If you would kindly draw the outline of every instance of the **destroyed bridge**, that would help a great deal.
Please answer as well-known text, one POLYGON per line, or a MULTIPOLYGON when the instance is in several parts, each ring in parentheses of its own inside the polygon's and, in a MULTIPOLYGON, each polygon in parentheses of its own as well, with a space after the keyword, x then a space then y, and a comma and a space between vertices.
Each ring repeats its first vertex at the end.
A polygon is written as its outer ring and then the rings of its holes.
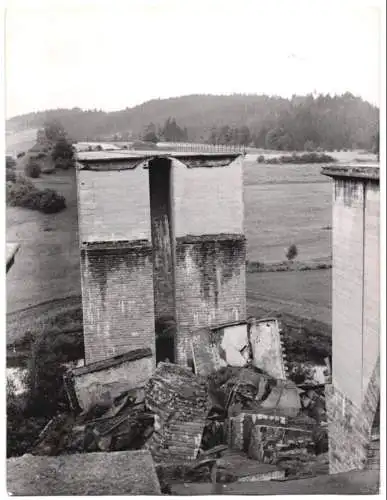
MULTIPOLYGON (((15 494, 30 494, 44 489, 31 479, 28 492, 16 477, 26 459, 35 464, 47 486, 43 494, 64 494, 165 493, 192 494, 196 492, 253 493, 256 482, 299 478, 366 468, 377 486, 377 470, 371 470, 370 443, 378 396, 376 349, 360 382, 372 385, 355 404, 347 397, 347 407, 353 417, 351 430, 341 426, 335 405, 345 399, 346 383, 341 384, 338 371, 336 391, 329 391, 329 416, 326 411, 324 386, 298 387, 289 378, 279 323, 276 318, 246 318, 246 245, 242 188, 242 156, 230 153, 169 153, 121 152, 79 153, 77 173, 85 359, 85 365, 68 371, 64 379, 71 412, 58 416, 45 428, 31 453, 35 455, 56 455, 49 467, 61 472, 47 479, 47 464, 22 457, 9 460, 11 482, 7 489, 15 494), (96 471, 106 454, 114 476, 99 489, 96 471), (71 474, 71 466, 92 468, 91 477, 65 483, 64 470, 71 474), (147 471, 148 480, 127 476, 127 468, 138 463, 147 471), (329 443, 338 443, 340 433, 342 452, 327 453, 329 428, 333 427, 329 443), (349 451, 355 435, 358 461, 351 458, 349 451), (367 399, 367 418, 359 409, 362 397, 367 399), (195 488, 184 489, 176 483, 189 483, 195 488), (210 491, 194 486, 212 484, 210 491)), ((334 243, 352 237, 341 228, 341 217, 350 217, 366 183, 371 223, 377 224, 374 201, 378 195, 378 180, 325 172, 335 178, 334 243)), ((328 491, 327 481, 305 485, 305 493, 328 491)), ((336 251, 337 284, 346 260, 336 251)), ((364 481, 357 482, 353 492, 365 491, 364 481)), ((370 240, 366 249, 370 252, 377 241, 370 240)), ((332 376, 335 386, 335 363, 332 376)))

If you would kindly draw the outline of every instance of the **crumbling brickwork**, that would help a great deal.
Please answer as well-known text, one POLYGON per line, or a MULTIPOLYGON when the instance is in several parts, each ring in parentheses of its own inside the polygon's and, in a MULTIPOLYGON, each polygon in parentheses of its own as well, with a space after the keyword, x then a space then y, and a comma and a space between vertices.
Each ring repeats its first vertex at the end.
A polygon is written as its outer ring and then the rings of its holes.
POLYGON ((203 327, 212 327, 234 321, 242 321, 246 319, 245 270, 246 243, 243 235, 209 235, 208 236, 179 238, 177 242, 176 255, 176 316, 178 324, 177 339, 177 363, 186 364, 189 358, 191 349, 190 342, 192 332, 203 327))
POLYGON ((368 452, 371 440, 371 431, 380 396, 380 368, 378 360, 375 367, 365 395, 364 401, 361 407, 357 406, 338 389, 331 385, 326 386, 326 403, 328 423, 329 445, 329 459, 330 473, 333 474, 356 469, 363 469, 366 465, 368 457, 368 452))
POLYGON ((266 420, 257 416, 259 415, 248 413, 243 413, 229 419, 228 438, 228 444, 231 449, 238 451, 244 451, 248 453, 249 457, 261 462, 275 462, 283 455, 292 455, 292 450, 296 450, 304 449, 313 442, 312 433, 312 429, 289 424, 282 424, 280 417, 268 416, 266 420))
POLYGON ((155 353, 155 325, 166 318, 177 326, 173 347, 176 361, 184 366, 189 361, 191 348, 188 335, 196 328, 221 325, 229 321, 246 320, 245 277, 246 244, 243 232, 242 161, 235 155, 196 155, 181 158, 145 155, 142 159, 138 153, 122 156, 81 158, 82 165, 78 173, 79 216, 82 284, 86 362, 96 361, 139 347, 151 347, 155 353))
POLYGON ((81 255, 81 266, 83 297, 83 320, 86 363, 102 360, 139 348, 150 347, 154 353, 155 347, 152 257, 151 245, 145 241, 137 244, 129 244, 119 247, 115 244, 110 248, 82 250, 81 255))

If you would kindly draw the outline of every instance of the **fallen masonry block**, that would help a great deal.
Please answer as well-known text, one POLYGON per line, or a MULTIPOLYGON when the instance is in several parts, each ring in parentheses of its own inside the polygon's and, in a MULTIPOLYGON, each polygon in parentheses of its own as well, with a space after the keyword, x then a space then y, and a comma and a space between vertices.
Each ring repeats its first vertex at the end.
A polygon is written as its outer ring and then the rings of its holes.
POLYGON ((278 320, 274 318, 258 320, 252 318, 248 321, 231 323, 215 328, 203 328, 194 332, 191 338, 191 344, 195 373, 199 375, 207 376, 225 366, 244 367, 250 362, 255 367, 276 379, 286 380, 288 376, 288 371, 285 352, 282 344, 281 331, 278 320))
POLYGON ((264 463, 275 463, 278 458, 285 455, 284 451, 294 453, 291 451, 297 449, 301 454, 309 446, 313 444, 313 433, 312 429, 299 426, 294 426, 290 423, 284 424, 262 420, 255 414, 249 413, 241 413, 240 415, 230 418, 227 434, 229 447, 233 450, 248 453, 249 457, 264 463))
POLYGON ((161 492, 152 457, 147 450, 133 451, 70 454, 54 457, 26 455, 19 457, 7 459, 7 490, 10 495, 25 496, 88 495, 159 495, 161 492))
POLYGON ((255 460, 250 459, 244 454, 232 452, 229 452, 224 454, 221 458, 216 461, 217 475, 217 482, 222 482, 222 477, 228 478, 228 482, 233 482, 235 481, 242 482, 267 481, 272 480, 280 480, 285 478, 285 472, 274 465, 270 464, 259 463, 255 460))
POLYGON ((191 344, 195 373, 199 375, 207 376, 223 367, 228 366, 242 367, 246 365, 249 359, 250 354, 248 336, 248 326, 246 322, 233 322, 213 329, 209 328, 200 329, 194 332, 191 338, 191 344))
POLYGON ((203 431, 206 423, 206 418, 209 411, 209 403, 206 385, 189 370, 174 364, 161 362, 147 384, 145 390, 145 403, 147 408, 155 414, 154 432, 146 444, 146 448, 150 450, 155 458, 162 459, 168 457, 172 459, 191 460, 196 459, 201 443, 203 431))
POLYGON ((259 320, 252 318, 249 324, 249 338, 251 345, 253 365, 266 373, 273 378, 283 380, 287 379, 287 364, 285 360, 286 356, 282 347, 281 332, 278 320, 274 318, 270 318, 259 320))
POLYGON ((108 408, 113 406, 115 399, 127 391, 135 389, 138 390, 144 387, 154 370, 154 363, 151 349, 146 348, 131 351, 122 355, 93 363, 77 368, 68 371, 64 378, 65 386, 72 409, 87 412, 97 405, 108 408))
POLYGON ((274 412, 278 411, 278 412, 291 417, 297 416, 301 408, 301 404, 298 387, 291 382, 281 380, 277 380, 275 385, 272 389, 267 398, 260 403, 260 408, 269 410, 274 412))

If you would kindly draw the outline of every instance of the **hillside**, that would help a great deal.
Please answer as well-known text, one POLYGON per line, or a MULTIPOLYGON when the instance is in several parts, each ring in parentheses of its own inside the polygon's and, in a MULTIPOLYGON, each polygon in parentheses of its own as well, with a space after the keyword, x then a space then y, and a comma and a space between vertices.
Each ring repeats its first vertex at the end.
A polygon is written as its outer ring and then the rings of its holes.
POLYGON ((225 96, 207 95, 194 95, 165 99, 152 100, 134 107, 115 112, 107 112, 96 110, 83 110, 79 108, 50 110, 14 117, 7 121, 7 131, 12 132, 41 127, 46 120, 59 119, 73 140, 128 140, 141 137, 146 127, 152 122, 159 130, 170 116, 175 118, 179 126, 187 129, 188 140, 199 142, 209 141, 214 142, 247 144, 281 150, 298 150, 305 149, 307 145, 328 150, 339 149, 370 149, 374 147, 375 139, 378 130, 379 109, 358 97, 347 93, 340 96, 318 95, 294 96, 290 99, 261 95, 247 95, 237 94, 225 96))

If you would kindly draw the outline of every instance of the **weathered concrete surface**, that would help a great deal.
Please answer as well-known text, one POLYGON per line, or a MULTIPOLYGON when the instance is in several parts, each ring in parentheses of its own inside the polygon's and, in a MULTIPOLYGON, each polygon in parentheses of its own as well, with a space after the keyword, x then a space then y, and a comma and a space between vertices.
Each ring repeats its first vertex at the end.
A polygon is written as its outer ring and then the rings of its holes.
POLYGON ((333 229, 333 273, 332 318, 333 322, 332 335, 332 386, 327 386, 326 399, 328 419, 330 472, 335 473, 356 469, 363 469, 366 465, 372 424, 380 395, 379 353, 380 349, 380 292, 379 279, 380 251, 379 246, 380 214, 379 169, 366 167, 344 167, 337 170, 331 169, 322 172, 334 178, 333 229))
POLYGON ((301 408, 299 393, 298 389, 294 383, 285 381, 278 379, 275 385, 266 399, 262 401, 261 406, 262 409, 291 417, 296 417, 298 414, 301 408))
POLYGON ((243 234, 244 226, 243 183, 243 163, 241 158, 237 158, 229 165, 220 169, 209 168, 205 169, 199 168, 187 169, 175 160, 173 171, 173 190, 175 221, 175 233, 177 238, 192 235, 231 233, 243 234))
POLYGON ((130 352, 124 355, 87 365, 70 371, 67 376, 74 391, 78 404, 83 411, 87 411, 95 405, 107 398, 112 403, 114 399, 124 392, 134 389, 143 389, 154 371, 154 361, 151 349, 145 349, 130 352))
POLYGON ((286 380, 287 376, 286 365, 284 361, 284 354, 280 334, 280 328, 277 319, 269 319, 258 320, 253 319, 250 323, 250 340, 252 349, 253 365, 266 373, 276 379, 286 380))
POLYGON ((194 332, 191 339, 192 350, 195 372, 197 374, 205 376, 218 370, 223 367, 228 366, 242 367, 247 364, 249 357, 249 347, 247 332, 247 322, 227 325, 218 329, 203 328, 194 332))
POLYGON ((9 494, 25 496, 39 495, 43 496, 74 495, 160 495, 160 487, 152 458, 149 451, 140 451, 130 451, 103 453, 87 453, 67 455, 52 457, 27 455, 7 460, 7 490, 9 494))
POLYGON ((332 279, 333 283, 332 306, 332 355, 333 384, 357 406, 361 406, 379 351, 380 312, 379 264, 380 260, 379 249, 380 205, 378 181, 355 177, 335 177, 334 184, 333 225, 333 264, 332 279))
POLYGON ((277 480, 284 479, 285 475, 285 472, 274 465, 259 463, 256 460, 250 459, 245 455, 237 452, 227 451, 216 462, 217 473, 218 477, 223 472, 230 474, 237 482, 251 482, 277 480))
POLYGON ((77 170, 79 242, 102 241, 133 240, 144 239, 151 240, 149 181, 149 175, 147 170, 140 168, 134 170, 110 171, 91 171, 77 170))
POLYGON ((363 379, 362 383, 363 391, 366 390, 371 379, 377 357, 379 356, 380 348, 380 236, 380 197, 379 186, 375 183, 368 183, 365 187, 364 242, 364 267, 363 271, 364 289, 363 344, 363 379))
POLYGON ((220 484, 214 485, 210 483, 175 484, 171 486, 172 495, 189 495, 187 496, 216 494, 229 495, 340 495, 379 494, 380 480, 379 471, 374 471, 351 472, 334 475, 326 475, 305 479, 281 481, 248 482, 242 483, 220 484))

